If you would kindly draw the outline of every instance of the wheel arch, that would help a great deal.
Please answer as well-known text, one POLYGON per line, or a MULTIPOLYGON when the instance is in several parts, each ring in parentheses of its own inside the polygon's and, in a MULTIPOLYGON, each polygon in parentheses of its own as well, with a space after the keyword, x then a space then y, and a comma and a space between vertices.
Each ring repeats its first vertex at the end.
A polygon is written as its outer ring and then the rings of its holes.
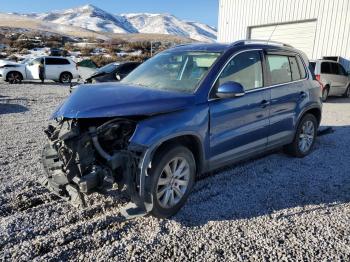
POLYGON ((188 148, 192 153, 196 161, 197 175, 201 174, 204 168, 204 149, 201 140, 198 136, 191 133, 192 134, 181 134, 173 136, 163 140, 162 142, 157 144, 153 149, 151 153, 151 161, 153 161, 155 155, 156 155, 164 150, 170 146, 181 145, 182 145, 188 148))
POLYGON ((8 78, 9 74, 15 72, 20 74, 22 81, 24 78, 23 73, 17 70, 12 70, 6 73, 6 78, 5 78, 7 82, 8 80, 8 78))
POLYGON ((302 118, 307 114, 312 114, 316 118, 318 126, 320 125, 322 117, 322 112, 321 108, 317 107, 310 107, 306 109, 300 114, 300 115, 297 122, 296 127, 298 126, 302 118))

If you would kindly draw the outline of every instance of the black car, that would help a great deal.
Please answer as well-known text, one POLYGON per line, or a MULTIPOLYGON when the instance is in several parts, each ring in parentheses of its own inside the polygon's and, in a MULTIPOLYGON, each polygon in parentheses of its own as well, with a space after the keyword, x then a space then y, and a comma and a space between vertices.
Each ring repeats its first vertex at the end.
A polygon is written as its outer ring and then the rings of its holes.
POLYGON ((138 66, 142 63, 138 62, 124 62, 120 63, 118 62, 115 62, 108 64, 96 70, 96 72, 94 73, 88 78, 86 80, 87 83, 106 82, 108 82, 119 81, 125 77, 138 66))

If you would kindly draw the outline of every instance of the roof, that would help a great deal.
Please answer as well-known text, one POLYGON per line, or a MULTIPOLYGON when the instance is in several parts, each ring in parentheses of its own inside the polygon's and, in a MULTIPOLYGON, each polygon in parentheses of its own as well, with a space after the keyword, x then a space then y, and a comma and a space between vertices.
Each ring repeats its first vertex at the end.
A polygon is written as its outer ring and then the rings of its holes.
POLYGON ((230 46, 229 44, 211 43, 199 43, 197 44, 188 44, 178 45, 171 49, 171 50, 186 51, 201 51, 218 52, 222 52, 227 50, 230 46))

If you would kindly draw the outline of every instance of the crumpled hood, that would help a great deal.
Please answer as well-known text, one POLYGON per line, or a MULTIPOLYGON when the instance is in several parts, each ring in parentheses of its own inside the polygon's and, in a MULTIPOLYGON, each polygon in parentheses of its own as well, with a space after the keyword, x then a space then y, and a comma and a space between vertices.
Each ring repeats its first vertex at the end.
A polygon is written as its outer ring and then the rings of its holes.
POLYGON ((176 92, 164 91, 140 87, 124 85, 117 83, 100 83, 102 84, 84 85, 80 86, 73 91, 70 97, 59 106, 51 116, 52 119, 61 117, 68 118, 92 118, 107 117, 151 115, 179 110, 194 104, 195 100, 194 94, 188 94, 176 92))

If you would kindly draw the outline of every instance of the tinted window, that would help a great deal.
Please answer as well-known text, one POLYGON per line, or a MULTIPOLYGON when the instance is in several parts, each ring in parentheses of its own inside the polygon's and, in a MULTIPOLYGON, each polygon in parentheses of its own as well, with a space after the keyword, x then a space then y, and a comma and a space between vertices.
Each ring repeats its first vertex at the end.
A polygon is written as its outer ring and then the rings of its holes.
POLYGON ((341 64, 337 64, 338 66, 338 71, 340 75, 345 75, 346 77, 347 74, 345 70, 341 64))
POLYGON ((328 74, 332 74, 331 63, 327 62, 322 62, 321 65, 321 73, 328 74))
POLYGON ((133 64, 135 63, 131 64, 126 64, 121 66, 118 70, 119 73, 124 74, 128 74, 134 69, 137 67, 137 64, 133 64))
POLYGON ((218 86, 229 81, 232 81, 240 83, 246 91, 261 87, 263 86, 262 68, 262 64, 260 55, 259 51, 251 51, 247 52, 244 52, 236 56, 231 60, 223 71, 219 78, 217 85, 218 86))
POLYGON ((331 70, 332 74, 339 74, 338 67, 337 63, 330 63, 331 65, 331 70))
POLYGON ((63 65, 70 64, 68 60, 67 59, 57 58, 46 58, 45 61, 46 65, 63 65))
POLYGON ((284 83, 292 81, 292 76, 288 57, 287 56, 277 55, 267 55, 267 59, 271 76, 271 83, 272 85, 284 83))
POLYGON ((301 79, 300 73, 299 71, 299 67, 297 63, 297 61, 295 57, 289 57, 290 66, 291 68, 292 78, 293 82, 294 80, 298 80, 301 79))

